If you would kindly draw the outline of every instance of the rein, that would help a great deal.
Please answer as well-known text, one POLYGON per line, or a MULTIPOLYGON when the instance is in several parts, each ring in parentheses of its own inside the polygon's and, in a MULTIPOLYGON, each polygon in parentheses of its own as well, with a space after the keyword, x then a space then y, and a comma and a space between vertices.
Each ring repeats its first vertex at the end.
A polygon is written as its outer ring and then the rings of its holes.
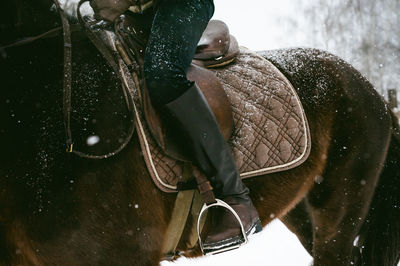
MULTIPOLYGON (((18 40, 10 44, 3 46, 0 47, 0 50, 4 50, 10 48, 26 45, 41 39, 49 38, 57 36, 62 32, 62 26, 60 26, 43 33, 36 36, 24 38, 25 39, 18 40)), ((76 31, 77 29, 76 27, 75 30, 71 29, 71 31, 76 31)))
POLYGON ((78 150, 73 150, 73 144, 70 134, 67 138, 67 152, 71 152, 81 157, 92 159, 102 159, 114 156, 125 148, 131 139, 135 131, 134 118, 134 108, 133 91, 135 91, 136 83, 130 78, 130 74, 118 52, 117 48, 113 40, 113 37, 111 32, 104 31, 103 39, 93 31, 99 32, 98 30, 94 30, 92 25, 85 22, 80 11, 81 5, 90 0, 80 0, 77 10, 78 18, 80 24, 87 36, 113 69, 114 73, 118 74, 122 87, 123 92, 128 110, 131 116, 131 124, 126 137, 119 147, 113 151, 103 155, 92 155, 77 151, 78 150), (69 146, 71 150, 68 150, 69 146))
POLYGON ((71 32, 69 23, 66 17, 57 0, 53 0, 54 3, 59 13, 61 19, 62 25, 64 45, 64 64, 63 87, 63 107, 64 125, 66 134, 66 138, 67 152, 73 152, 73 146, 72 135, 70 127, 71 122, 70 121, 71 106, 72 76, 72 49, 71 32))
POLYGON ((64 57, 63 62, 63 69, 64 73, 63 78, 63 114, 64 126, 66 137, 66 152, 75 154, 81 157, 91 159, 104 159, 115 155, 124 149, 129 142, 135 130, 134 123, 132 123, 124 140, 118 148, 113 151, 103 155, 94 155, 82 152, 75 149, 71 130, 71 112, 72 76, 72 46, 71 33, 84 29, 89 38, 99 50, 113 69, 115 73, 118 73, 121 81, 124 95, 128 109, 131 115, 131 120, 133 121, 132 109, 133 101, 133 97, 129 90, 129 87, 133 87, 125 80, 127 79, 121 65, 115 65, 115 59, 102 42, 91 32, 87 30, 87 26, 81 16, 79 9, 82 3, 83 3, 89 0, 80 0, 78 7, 78 16, 80 24, 76 24, 70 25, 66 16, 58 1, 59 0, 52 0, 59 14, 61 20, 62 26, 57 27, 36 36, 28 37, 0 47, 0 51, 7 49, 26 45, 41 39, 49 38, 59 36, 62 32, 63 36, 64 57))

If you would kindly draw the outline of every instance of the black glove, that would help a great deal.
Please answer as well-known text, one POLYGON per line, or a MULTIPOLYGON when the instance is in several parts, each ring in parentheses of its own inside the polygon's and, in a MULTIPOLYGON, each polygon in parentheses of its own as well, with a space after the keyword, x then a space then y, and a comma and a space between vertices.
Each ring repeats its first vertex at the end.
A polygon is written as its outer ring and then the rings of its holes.
POLYGON ((95 19, 100 20, 105 20, 111 22, 112 22, 118 17, 126 11, 133 4, 133 0, 90 0, 90 4, 93 9, 95 13, 95 19))

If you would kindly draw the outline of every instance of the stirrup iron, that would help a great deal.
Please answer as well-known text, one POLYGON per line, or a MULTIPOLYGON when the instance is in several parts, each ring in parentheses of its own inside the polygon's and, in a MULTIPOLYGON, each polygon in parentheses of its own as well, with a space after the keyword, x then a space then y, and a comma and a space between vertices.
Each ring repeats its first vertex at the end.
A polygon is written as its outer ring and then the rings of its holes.
POLYGON ((203 254, 205 255, 210 254, 212 255, 220 253, 239 248, 239 247, 248 243, 248 238, 246 233, 242 222, 239 216, 236 212, 230 205, 223 201, 219 199, 214 199, 217 201, 214 203, 212 203, 208 205, 204 204, 200 212, 197 222, 197 231, 198 235, 199 245, 203 254), (223 248, 215 250, 216 251, 205 252, 203 247, 203 243, 201 239, 200 232, 200 223, 202 216, 207 209, 211 208, 214 207, 222 207, 228 209, 234 216, 237 220, 240 226, 243 238, 242 237, 242 241, 235 245, 230 246, 223 248))

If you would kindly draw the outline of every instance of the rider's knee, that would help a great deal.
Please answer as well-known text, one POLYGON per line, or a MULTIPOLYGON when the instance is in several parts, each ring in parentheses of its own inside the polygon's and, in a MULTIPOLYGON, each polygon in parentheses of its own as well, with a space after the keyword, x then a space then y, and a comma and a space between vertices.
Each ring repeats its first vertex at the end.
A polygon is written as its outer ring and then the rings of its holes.
POLYGON ((153 104, 166 104, 172 101, 178 97, 187 90, 190 85, 190 83, 186 78, 185 72, 175 68, 157 67, 153 66, 149 67, 145 67, 145 74, 146 84, 149 94, 151 100, 153 104))

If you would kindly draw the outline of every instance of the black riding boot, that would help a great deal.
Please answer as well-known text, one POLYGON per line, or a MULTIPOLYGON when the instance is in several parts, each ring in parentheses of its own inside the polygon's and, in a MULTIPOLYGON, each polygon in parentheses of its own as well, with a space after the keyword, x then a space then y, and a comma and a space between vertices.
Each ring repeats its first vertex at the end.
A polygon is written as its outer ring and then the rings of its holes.
MULTIPOLYGON (((222 135, 216 120, 204 96, 195 83, 192 87, 177 99, 165 105, 169 114, 174 117, 191 142, 192 146, 191 154, 194 162, 205 174, 212 184, 216 197, 223 200, 227 203, 236 211, 240 218, 247 234, 250 234, 261 230, 261 225, 257 212, 248 196, 249 192, 248 188, 244 185, 240 177, 234 161, 230 147, 225 140, 222 135)), ((211 209, 212 229, 206 238, 203 245, 205 253, 211 252, 234 245, 238 245, 242 238, 239 224, 232 214, 224 209, 218 208, 211 209)))

